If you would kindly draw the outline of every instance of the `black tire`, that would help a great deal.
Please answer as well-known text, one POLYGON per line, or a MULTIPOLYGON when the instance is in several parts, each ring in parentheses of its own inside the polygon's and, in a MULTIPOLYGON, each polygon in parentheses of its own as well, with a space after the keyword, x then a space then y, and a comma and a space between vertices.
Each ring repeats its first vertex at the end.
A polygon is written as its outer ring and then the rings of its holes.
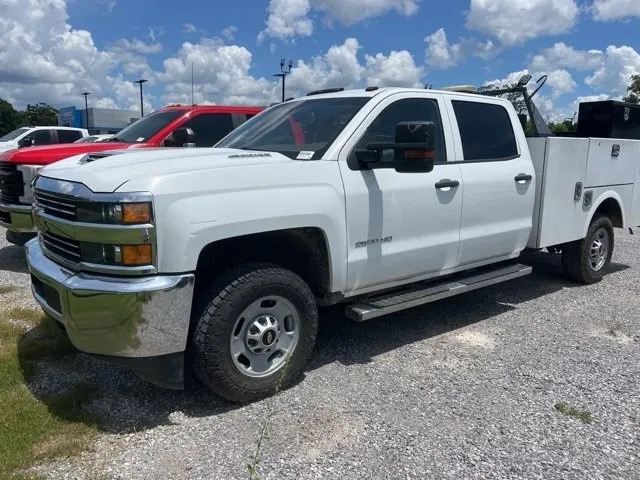
POLYGON ((37 236, 37 234, 32 232, 26 233, 17 232, 6 230, 6 236, 7 242, 8 242, 14 245, 20 246, 24 246, 28 241, 37 236))
POLYGON ((607 216, 601 215, 596 215, 592 221, 585 238, 579 241, 568 244, 563 248, 562 255, 562 266, 565 276, 574 281, 582 283, 591 284, 601 280, 611 260, 614 247, 614 233, 612 221, 607 216), (592 266, 590 259, 590 250, 596 234, 601 228, 607 236, 608 245, 604 264, 600 268, 596 269, 592 266))
POLYGON ((191 343, 190 361, 196 378, 212 391, 230 401, 238 403, 251 402, 273 395, 278 387, 283 390, 300 378, 311 355, 316 339, 318 324, 318 314, 314 296, 308 285, 295 273, 274 265, 258 263, 243 264, 231 269, 216 279, 208 290, 201 296, 191 343), (301 326, 298 343, 292 353, 287 365, 268 376, 258 378, 245 375, 235 366, 231 353, 230 341, 236 321, 247 306, 260 298, 269 295, 276 295, 287 299, 298 311, 301 326))

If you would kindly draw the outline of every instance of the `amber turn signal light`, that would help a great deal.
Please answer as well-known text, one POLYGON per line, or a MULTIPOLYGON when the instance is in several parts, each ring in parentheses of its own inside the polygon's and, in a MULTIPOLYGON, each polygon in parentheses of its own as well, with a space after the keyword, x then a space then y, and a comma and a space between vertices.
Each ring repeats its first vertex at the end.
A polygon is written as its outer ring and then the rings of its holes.
POLYGON ((152 264, 152 244, 142 244, 140 245, 125 245, 121 246, 122 265, 131 266, 148 265, 152 264))
POLYGON ((122 222, 125 224, 132 224, 151 223, 151 212, 149 203, 131 203, 127 204, 122 204, 122 222))

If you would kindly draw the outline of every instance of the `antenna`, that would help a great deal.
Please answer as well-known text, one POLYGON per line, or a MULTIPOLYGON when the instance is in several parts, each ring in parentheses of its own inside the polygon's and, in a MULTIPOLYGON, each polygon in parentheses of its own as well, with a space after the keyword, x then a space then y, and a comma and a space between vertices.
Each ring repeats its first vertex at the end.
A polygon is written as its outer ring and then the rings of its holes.
POLYGON ((192 60, 191 71, 192 75, 191 76, 191 100, 192 105, 195 105, 194 98, 194 65, 192 60))

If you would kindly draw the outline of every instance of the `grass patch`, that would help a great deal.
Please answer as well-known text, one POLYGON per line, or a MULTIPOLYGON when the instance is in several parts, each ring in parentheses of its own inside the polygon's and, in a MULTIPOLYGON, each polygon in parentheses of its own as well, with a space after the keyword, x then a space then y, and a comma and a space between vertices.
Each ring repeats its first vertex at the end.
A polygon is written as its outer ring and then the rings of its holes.
POLYGON ((10 309, 4 313, 5 318, 21 321, 29 324, 30 325, 34 326, 43 321, 44 315, 41 309, 28 308, 22 307, 15 307, 10 309))
POLYGON ((580 410, 573 407, 564 402, 560 402, 553 407, 558 411, 563 414, 580 420, 585 423, 589 424, 592 423, 593 419, 591 412, 584 410, 580 410))
POLYGON ((35 372, 37 362, 59 359, 75 351, 67 338, 53 320, 34 310, 17 308, 4 314, 0 321, 0 478, 8 478, 14 471, 28 467, 35 461, 76 454, 85 448, 99 428, 99 419, 89 413, 85 408, 97 395, 93 387, 83 383, 76 384, 66 391, 54 397, 48 397, 41 400, 35 398, 25 383, 35 372), (27 332, 19 326, 6 322, 7 318, 26 321, 37 326, 27 332))
POLYGON ((0 286, 0 295, 5 294, 11 293, 17 290, 17 288, 13 286, 0 286))

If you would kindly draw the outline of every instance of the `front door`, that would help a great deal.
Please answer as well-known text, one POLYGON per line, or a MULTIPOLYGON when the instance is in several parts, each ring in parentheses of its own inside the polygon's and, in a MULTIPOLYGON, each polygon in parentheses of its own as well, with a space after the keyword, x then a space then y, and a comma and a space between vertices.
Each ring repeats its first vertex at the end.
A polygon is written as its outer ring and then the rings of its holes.
POLYGON ((468 96, 449 96, 446 101, 451 116, 458 156, 457 160, 460 166, 464 185, 462 217, 460 231, 459 266, 465 266, 502 260, 514 257, 526 246, 531 230, 535 194, 534 171, 524 134, 513 111, 509 112, 504 106, 480 97, 476 99, 468 96))
MULTIPOLYGON (((381 285, 405 281, 455 267, 459 249, 459 232, 462 203, 463 184, 459 165, 446 162, 453 154, 453 141, 446 110, 441 95, 426 92, 417 97, 415 93, 391 95, 375 107, 342 148, 339 160, 346 196, 348 270, 347 291, 362 290, 381 285), (366 148, 366 144, 372 142, 394 142, 396 124, 403 121, 433 121, 436 126, 436 161, 433 171, 426 173, 399 173, 390 168, 359 169, 354 150, 366 148)), ((383 152, 384 158, 393 159, 393 151, 383 152)))

